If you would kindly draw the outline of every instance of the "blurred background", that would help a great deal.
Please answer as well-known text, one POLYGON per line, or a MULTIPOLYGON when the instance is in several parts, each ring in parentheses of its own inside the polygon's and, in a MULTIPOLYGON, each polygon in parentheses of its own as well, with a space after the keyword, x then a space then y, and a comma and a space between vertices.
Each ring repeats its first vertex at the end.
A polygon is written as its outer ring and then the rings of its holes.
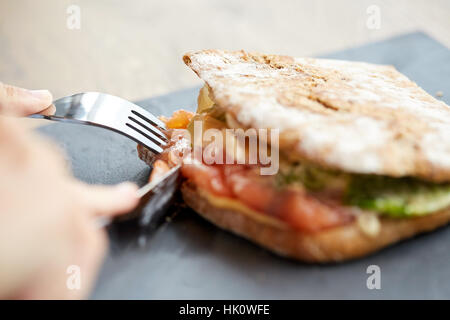
POLYGON ((237 49, 302 56, 314 56, 418 30, 425 32, 450 48, 450 0, 314 0, 288 0, 284 1, 268 0, 227 0, 168 0, 164 1, 134 0, 0 0, 0 81, 32 89, 48 88, 57 97, 83 91, 100 91, 118 95, 131 100, 137 100, 200 84, 199 80, 182 62, 181 57, 185 51, 208 48, 237 49))

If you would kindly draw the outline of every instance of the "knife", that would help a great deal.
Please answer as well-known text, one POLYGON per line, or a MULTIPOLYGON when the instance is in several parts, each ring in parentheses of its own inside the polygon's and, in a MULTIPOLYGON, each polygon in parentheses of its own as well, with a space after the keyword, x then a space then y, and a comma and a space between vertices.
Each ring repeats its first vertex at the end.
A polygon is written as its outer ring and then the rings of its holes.
MULTIPOLYGON (((127 219, 134 218, 139 218, 139 225, 143 227, 157 227, 167 212, 167 208, 169 207, 178 188, 179 184, 179 173, 181 165, 177 165, 162 175, 158 176, 154 179, 140 188, 137 192, 140 200, 136 208, 131 212, 127 214, 127 219)), ((97 228, 103 228, 109 225, 113 221, 107 217, 99 217, 96 221, 97 228)), ((115 220, 119 221, 122 220, 119 215, 115 220)))
POLYGON ((139 217, 139 224, 142 226, 147 226, 157 222, 166 212, 166 210, 171 203, 174 195, 178 189, 179 183, 179 173, 181 165, 177 165, 161 176, 158 176, 150 182, 145 185, 138 190, 138 194, 141 199, 137 207, 132 213, 139 217))

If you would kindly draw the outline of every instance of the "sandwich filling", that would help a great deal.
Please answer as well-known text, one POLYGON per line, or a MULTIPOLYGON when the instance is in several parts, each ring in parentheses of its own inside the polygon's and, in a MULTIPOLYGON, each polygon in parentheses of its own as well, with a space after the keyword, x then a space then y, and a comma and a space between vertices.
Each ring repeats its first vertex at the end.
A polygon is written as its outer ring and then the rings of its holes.
MULTIPOLYGON (((200 90, 198 101, 198 109, 195 115, 183 110, 177 111, 170 119, 163 119, 167 125, 171 143, 155 162, 152 177, 167 170, 172 166, 182 161, 182 175, 200 191, 215 199, 222 199, 222 205, 228 198, 230 205, 236 202, 254 212, 279 221, 299 230, 307 232, 313 232, 348 224, 364 212, 395 218, 410 218, 435 213, 450 206, 450 184, 430 182, 411 177, 392 177, 379 175, 356 174, 327 168, 305 161, 293 161, 288 158, 286 151, 280 150, 279 171, 274 175, 261 175, 259 171, 262 164, 208 164, 204 161, 188 160, 185 156, 192 151, 192 143, 185 138, 186 129, 193 136, 194 121, 200 121, 204 128, 212 128, 222 130, 239 126, 232 116, 216 105, 209 95, 208 86, 200 90)), ((245 157, 248 150, 244 148, 240 153, 245 157)))

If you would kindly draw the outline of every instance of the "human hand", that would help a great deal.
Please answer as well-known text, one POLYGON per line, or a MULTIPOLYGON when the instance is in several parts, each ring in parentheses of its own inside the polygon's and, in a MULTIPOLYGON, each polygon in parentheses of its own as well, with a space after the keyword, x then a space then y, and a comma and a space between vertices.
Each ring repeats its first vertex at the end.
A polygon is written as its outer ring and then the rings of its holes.
POLYGON ((47 90, 29 90, 8 85, 0 82, 0 114, 16 116, 26 116, 37 113, 50 114, 54 114, 54 107, 52 104, 53 99, 51 93, 47 90))
MULTIPOLYGON (((104 230, 98 228, 94 221, 100 217, 108 217, 130 211, 137 203, 136 186, 132 184, 124 184, 114 187, 86 185, 74 179, 69 172, 61 154, 54 145, 33 133, 18 126, 10 118, 0 117, 0 291, 0 298, 16 298, 39 299, 56 298, 60 299, 85 297, 91 289, 106 248, 107 240, 104 230), (69 290, 66 284, 68 279, 67 268, 72 265, 78 266, 80 271, 81 286, 79 290, 69 290)), ((38 106, 30 104, 27 108, 21 109, 21 114, 38 111, 38 106)))

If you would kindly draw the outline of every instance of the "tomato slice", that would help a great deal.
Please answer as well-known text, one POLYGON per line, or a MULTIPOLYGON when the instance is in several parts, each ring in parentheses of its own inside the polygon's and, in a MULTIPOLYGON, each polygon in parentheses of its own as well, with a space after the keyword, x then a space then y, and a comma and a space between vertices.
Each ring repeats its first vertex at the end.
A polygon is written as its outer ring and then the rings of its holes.
POLYGON ((251 208, 261 212, 266 212, 274 200, 276 193, 269 180, 262 177, 255 177, 253 173, 249 170, 244 168, 244 166, 236 166, 232 167, 223 167, 224 176, 235 198, 238 199, 251 208))
POLYGON ((244 165, 222 165, 210 166, 199 163, 195 165, 184 165, 182 172, 185 177, 191 180, 198 186, 218 196, 223 196, 236 199, 249 207, 263 214, 272 215, 286 222, 294 228, 308 232, 316 232, 324 229, 341 225, 351 220, 352 216, 349 210, 341 205, 325 203, 304 190, 296 189, 277 190, 274 186, 272 177, 259 175, 244 165))
POLYGON ((213 166, 207 166, 200 163, 199 164, 193 163, 184 163, 181 169, 181 172, 183 176, 192 181, 199 187, 212 193, 219 196, 231 197, 232 195, 229 189, 225 183, 221 170, 217 167, 213 166))
POLYGON ((273 207, 274 213, 289 224, 295 228, 302 230, 313 232, 332 227, 341 225, 349 220, 351 216, 350 213, 341 206, 330 206, 324 204, 317 199, 305 192, 294 190, 296 191, 286 191, 281 194, 276 206, 273 207))

